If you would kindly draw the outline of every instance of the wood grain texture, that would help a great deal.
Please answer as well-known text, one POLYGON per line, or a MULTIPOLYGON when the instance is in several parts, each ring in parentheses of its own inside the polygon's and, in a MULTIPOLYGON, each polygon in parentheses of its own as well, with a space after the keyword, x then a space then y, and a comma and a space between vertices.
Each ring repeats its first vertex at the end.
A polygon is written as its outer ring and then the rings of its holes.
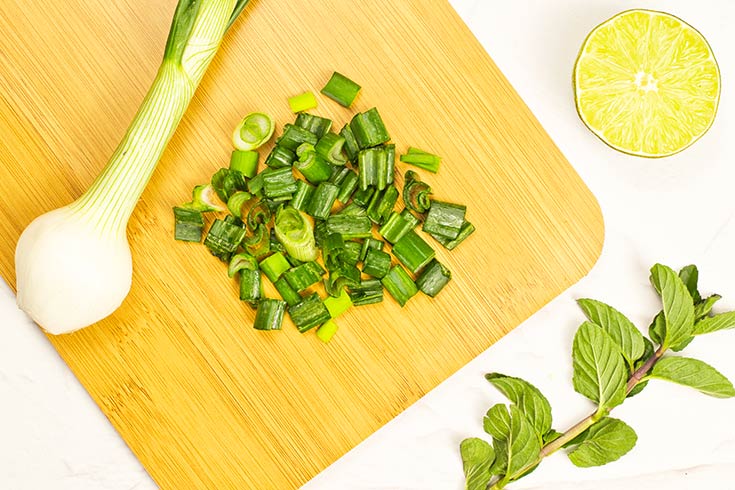
MULTIPOLYGON (((123 307, 106 321, 78 333, 50 340, 162 489, 281 489, 297 487, 419 398, 585 274, 599 256, 604 227, 596 201, 451 7, 444 1, 255 0, 226 39, 130 222, 129 235, 135 263, 134 286, 123 307), (283 332, 265 333, 252 330, 253 311, 237 300, 237 286, 204 247, 174 242, 171 206, 188 199, 188 190, 228 163, 231 130, 242 115, 255 109, 273 114, 281 125, 292 120, 285 98, 311 88, 316 93, 335 68, 364 85, 356 110, 378 106, 400 151, 411 144, 446 156, 439 176, 428 176, 437 197, 469 203, 468 218, 479 227, 475 235, 451 254, 439 249, 438 255, 454 272, 454 281, 435 301, 418 295, 402 310, 392 301, 351 311, 340 319, 341 330, 329 346, 287 324, 283 332)), ((158 67, 176 0, 92 2, 88 0, 0 1, 0 158, 0 273, 14 287, 13 252, 21 231, 35 216, 75 199, 99 171, 126 129, 158 67)), ((323 97, 317 112, 343 124, 351 113, 323 97)))

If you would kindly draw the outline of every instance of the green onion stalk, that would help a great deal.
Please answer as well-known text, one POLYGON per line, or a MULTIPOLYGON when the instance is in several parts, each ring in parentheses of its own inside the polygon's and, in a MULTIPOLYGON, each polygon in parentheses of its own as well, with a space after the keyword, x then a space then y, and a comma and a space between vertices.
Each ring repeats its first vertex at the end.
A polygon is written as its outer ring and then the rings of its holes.
POLYGON ((247 4, 249 0, 179 0, 174 15, 161 66, 151 87, 122 141, 107 164, 88 190, 74 202, 36 218, 22 233, 16 248, 17 302, 41 327, 51 334, 69 333, 97 322, 110 315, 120 306, 130 290, 132 279, 132 260, 126 233, 127 223, 164 150, 175 131, 227 30, 247 4))

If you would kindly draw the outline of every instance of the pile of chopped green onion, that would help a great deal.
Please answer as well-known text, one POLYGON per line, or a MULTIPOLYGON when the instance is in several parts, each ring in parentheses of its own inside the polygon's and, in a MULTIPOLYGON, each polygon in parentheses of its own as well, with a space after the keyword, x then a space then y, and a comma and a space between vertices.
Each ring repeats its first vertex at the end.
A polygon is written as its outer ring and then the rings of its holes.
MULTIPOLYGON (((465 205, 432 199, 432 189, 413 169, 405 172, 403 188, 396 187, 396 148, 376 107, 356 115, 337 132, 331 120, 304 111, 318 107, 315 95, 307 91, 288 100, 297 117, 293 124, 286 124, 259 172, 259 148, 272 137, 275 124, 266 114, 254 113, 244 118, 233 134, 234 147, 229 167, 217 170, 210 183, 194 187, 192 201, 174 208, 176 240, 204 243, 211 253, 227 264, 230 278, 239 275, 241 299, 257 310, 253 328, 260 330, 280 330, 286 312, 301 333, 315 329, 319 339, 328 343, 339 328, 334 319, 351 308, 382 302, 386 290, 402 307, 419 291, 434 298, 451 280, 451 272, 435 258, 436 243, 452 251, 476 229, 465 217, 465 205), (265 297, 263 276, 274 286, 280 298, 265 297), (204 235, 204 213, 219 213, 204 235), (435 242, 433 246, 424 237, 429 236, 435 242)), ((349 108, 359 93, 361 86, 336 71, 321 93, 349 108)), ((428 152, 411 147, 399 160, 436 174, 441 158, 428 152)))

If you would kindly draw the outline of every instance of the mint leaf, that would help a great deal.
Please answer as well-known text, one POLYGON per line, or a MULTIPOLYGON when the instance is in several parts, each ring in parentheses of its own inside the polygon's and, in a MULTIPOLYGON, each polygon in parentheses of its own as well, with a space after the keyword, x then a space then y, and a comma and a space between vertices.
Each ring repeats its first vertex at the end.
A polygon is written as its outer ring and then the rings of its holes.
POLYGON ((722 330, 735 328, 735 312, 728 312, 709 317, 704 319, 695 324, 693 335, 700 335, 722 330))
POLYGON ((654 318, 649 328, 649 335, 652 341, 659 345, 661 345, 666 334, 666 330, 665 319, 663 311, 660 311, 654 318))
POLYGON ((496 461, 490 471, 494 474, 504 474, 508 481, 519 476, 520 471, 537 460, 541 449, 541 443, 533 427, 519 407, 512 404, 509 408, 503 405, 495 405, 488 412, 485 418, 485 429, 494 437, 496 454, 496 461))
POLYGON ((637 436, 633 429, 620 420, 608 417, 601 420, 585 431, 579 439, 579 445, 569 452, 568 456, 572 463, 579 467, 585 467, 600 466, 616 460, 631 450, 637 441, 637 436))
POLYGON ((590 299, 579 299, 577 303, 591 322, 603 328, 612 338, 620 348, 625 359, 631 370, 636 360, 640 358, 644 351, 644 344, 643 335, 627 317, 613 307, 601 302, 590 299))
POLYGON ((695 303, 695 320, 699 320, 706 317, 710 314, 713 307, 722 297, 718 294, 714 294, 710 296, 699 302, 695 303))
POLYGON ((533 385, 522 379, 508 376, 498 373, 489 373, 484 377, 516 405, 517 405, 534 427, 540 439, 551 428, 552 418, 550 404, 543 394, 533 385))
POLYGON ((621 403, 625 398, 625 390, 628 373, 622 356, 614 341, 601 327, 589 322, 584 322, 579 328, 574 338, 572 354, 573 360, 573 384, 576 391, 598 403, 600 410, 609 409, 621 403))
POLYGON ((491 478, 490 467, 495 459, 495 453, 492 446, 484 440, 477 438, 469 438, 462 441, 460 445, 460 450, 466 482, 465 487, 466 490, 485 490, 491 478))
POLYGON ((545 434, 544 435, 542 439, 542 445, 546 445, 562 436, 564 434, 553 429, 551 429, 545 434))
POLYGON ((702 361, 683 357, 665 357, 655 365, 651 373, 651 377, 669 381, 694 388, 707 395, 720 398, 729 398, 735 396, 735 389, 729 380, 714 368, 702 361))
POLYGON ((691 295, 679 276, 671 268, 657 263, 651 270, 651 282, 661 296, 665 321, 665 332, 661 344, 665 350, 672 346, 676 346, 688 340, 691 336, 694 324, 694 307, 691 295))
POLYGON ((678 274, 680 278, 686 287, 695 304, 701 302, 701 297, 698 288, 698 268, 694 265, 688 265, 681 269, 678 274))

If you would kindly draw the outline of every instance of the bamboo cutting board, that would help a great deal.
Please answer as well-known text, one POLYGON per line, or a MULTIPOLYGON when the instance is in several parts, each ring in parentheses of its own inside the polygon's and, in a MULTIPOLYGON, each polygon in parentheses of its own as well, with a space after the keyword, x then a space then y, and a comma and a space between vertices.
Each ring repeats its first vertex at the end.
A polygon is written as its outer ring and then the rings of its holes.
MULTIPOLYGON (((133 290, 121 309, 101 324, 68 336, 49 339, 160 486, 169 489, 287 489, 301 485, 439 383, 589 271, 601 248, 604 228, 596 201, 447 2, 434 0, 255 0, 230 32, 129 224, 135 271, 133 290), (400 151, 411 144, 445 156, 439 176, 424 174, 439 198, 464 202, 479 231, 452 253, 440 249, 437 256, 451 268, 455 278, 435 301, 418 295, 402 310, 387 296, 385 303, 352 310, 339 320, 341 330, 329 346, 287 324, 282 332, 265 333, 252 330, 253 310, 237 301, 237 286, 204 247, 174 242, 171 207, 188 199, 189 190, 228 162, 231 130, 243 114, 257 109, 274 115, 280 125, 292 120, 285 98, 308 89, 317 92, 334 69, 343 72, 364 85, 356 110, 378 106, 400 151)), ((121 138, 158 67, 175 1, 3 0, 0 4, 0 208, 0 273, 14 287, 13 253, 19 234, 34 216, 74 200, 92 180, 121 138)), ((345 123, 352 113, 321 97, 318 113, 345 123)))

